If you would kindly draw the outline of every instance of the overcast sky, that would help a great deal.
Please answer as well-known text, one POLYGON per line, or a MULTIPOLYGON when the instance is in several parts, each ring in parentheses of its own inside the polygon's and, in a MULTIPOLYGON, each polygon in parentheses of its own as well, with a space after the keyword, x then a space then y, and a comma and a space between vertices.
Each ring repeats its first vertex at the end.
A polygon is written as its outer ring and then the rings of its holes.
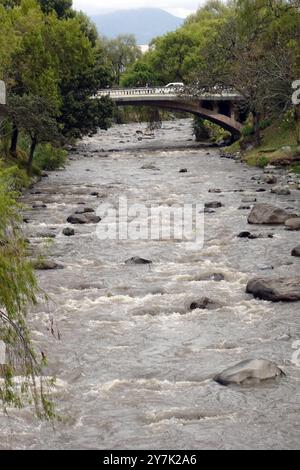
POLYGON ((152 7, 164 9, 177 16, 185 17, 189 14, 194 12, 201 3, 202 0, 125 0, 73 0, 73 4, 76 9, 79 9, 91 15, 99 13, 106 13, 110 11, 128 9, 135 8, 152 7))

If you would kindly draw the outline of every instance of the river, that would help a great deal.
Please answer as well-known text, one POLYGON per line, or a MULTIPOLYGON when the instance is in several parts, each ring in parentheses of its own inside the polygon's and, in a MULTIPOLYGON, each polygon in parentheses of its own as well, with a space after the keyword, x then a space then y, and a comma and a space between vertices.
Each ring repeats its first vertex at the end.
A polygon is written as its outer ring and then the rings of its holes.
MULTIPOLYGON (((40 246, 46 256, 62 264, 64 269, 37 271, 40 285, 50 297, 48 302, 43 301, 28 314, 35 347, 48 355, 49 364, 45 374, 58 378, 53 395, 61 421, 55 424, 39 422, 28 409, 0 416, 0 449, 286 449, 299 448, 300 427, 299 408, 300 367, 293 363, 293 344, 300 339, 299 318, 299 302, 277 304, 256 300, 245 292, 247 281, 254 276, 299 276, 299 260, 290 256, 291 251, 299 242, 299 232, 288 232, 282 227, 252 227, 250 231, 274 234, 273 238, 244 239, 236 237, 242 230, 250 230, 247 221, 248 210, 239 210, 244 197, 300 210, 300 191, 292 190, 290 196, 276 196, 270 193, 268 185, 261 182, 262 170, 248 167, 235 160, 220 158, 218 149, 200 148, 193 143, 190 119, 164 123, 163 130, 157 131, 155 140, 140 133, 144 128, 143 124, 118 126, 81 141, 65 170, 52 172, 23 197, 28 207, 40 200, 48 207, 26 211, 29 222, 25 228, 33 250, 40 246), (203 247, 182 241, 99 240, 95 225, 75 225, 75 236, 67 237, 62 234, 67 218, 77 207, 90 207, 96 210, 104 202, 116 207, 120 195, 132 203, 165 205, 219 201, 223 206, 205 214, 205 239, 203 247), (287 377, 277 382, 267 382, 257 386, 224 387, 211 380, 215 374, 242 360, 255 357, 272 360, 285 370, 287 377), (220 303, 216 310, 189 310, 190 302, 204 295, 220 303), (135 255, 153 261, 151 265, 126 265, 125 261, 135 255), (57 236, 48 244, 40 235, 45 231, 57 236), (210 189, 221 189, 213 194, 210 189)), ((283 182, 291 179, 285 172, 277 171, 283 182)))

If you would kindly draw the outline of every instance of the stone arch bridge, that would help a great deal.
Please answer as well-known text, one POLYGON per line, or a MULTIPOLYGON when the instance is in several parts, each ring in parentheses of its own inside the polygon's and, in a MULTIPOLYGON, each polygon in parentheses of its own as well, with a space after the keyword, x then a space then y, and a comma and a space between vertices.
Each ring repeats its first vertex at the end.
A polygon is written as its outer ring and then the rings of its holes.
POLYGON ((160 87, 154 88, 127 88, 99 90, 98 96, 110 96, 117 106, 150 106, 177 111, 190 113, 208 120, 220 126, 231 133, 235 139, 239 138, 241 133, 242 124, 239 119, 239 115, 236 105, 242 100, 241 96, 233 91, 228 91, 220 93, 206 93, 200 96, 189 96, 182 93, 178 88, 160 87))

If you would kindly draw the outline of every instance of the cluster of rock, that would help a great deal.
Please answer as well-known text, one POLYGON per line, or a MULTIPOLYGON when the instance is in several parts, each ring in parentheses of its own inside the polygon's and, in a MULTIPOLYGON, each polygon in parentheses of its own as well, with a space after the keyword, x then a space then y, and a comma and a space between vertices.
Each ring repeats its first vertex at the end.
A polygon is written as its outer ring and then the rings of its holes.
POLYGON ((68 217, 67 222, 74 225, 91 224, 96 224, 100 222, 101 218, 95 214, 95 213, 94 209, 86 207, 82 207, 82 208, 77 209, 73 214, 68 217))

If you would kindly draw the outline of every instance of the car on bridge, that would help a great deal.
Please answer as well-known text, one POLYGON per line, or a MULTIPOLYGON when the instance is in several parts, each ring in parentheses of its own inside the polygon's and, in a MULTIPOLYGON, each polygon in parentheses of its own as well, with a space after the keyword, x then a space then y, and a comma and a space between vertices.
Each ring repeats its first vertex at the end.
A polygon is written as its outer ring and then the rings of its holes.
POLYGON ((164 87, 167 92, 171 93, 173 92, 178 93, 183 91, 184 89, 184 83, 180 82, 173 82, 168 84, 164 87))
POLYGON ((172 82, 168 84, 159 88, 156 88, 156 93, 163 94, 176 94, 181 92, 184 90, 184 86, 186 86, 181 82, 172 82))

